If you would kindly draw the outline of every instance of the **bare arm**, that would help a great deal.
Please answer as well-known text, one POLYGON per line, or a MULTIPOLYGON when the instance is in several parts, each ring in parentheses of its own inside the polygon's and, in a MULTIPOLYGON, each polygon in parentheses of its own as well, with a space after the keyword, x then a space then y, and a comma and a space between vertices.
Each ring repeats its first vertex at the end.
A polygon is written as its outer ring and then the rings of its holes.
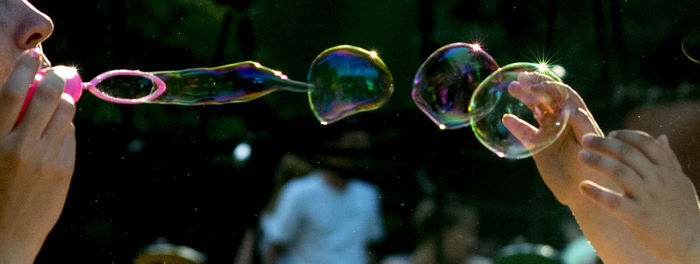
MULTIPOLYGON (((602 132, 581 98, 574 90, 569 88, 568 104, 572 106, 572 112, 567 129, 555 143, 533 157, 543 180, 559 201, 570 208, 583 232, 592 244, 603 261, 607 263, 624 264, 663 263, 638 243, 621 221, 602 208, 585 198, 578 190, 579 183, 585 180, 591 180, 597 182, 601 185, 614 190, 620 190, 612 181, 593 169, 586 166, 578 156, 582 148, 582 138, 587 134, 603 136, 602 132)), ((507 128, 511 131, 520 139, 536 138, 537 131, 522 125, 516 117, 510 116, 504 116, 503 121, 507 128)))

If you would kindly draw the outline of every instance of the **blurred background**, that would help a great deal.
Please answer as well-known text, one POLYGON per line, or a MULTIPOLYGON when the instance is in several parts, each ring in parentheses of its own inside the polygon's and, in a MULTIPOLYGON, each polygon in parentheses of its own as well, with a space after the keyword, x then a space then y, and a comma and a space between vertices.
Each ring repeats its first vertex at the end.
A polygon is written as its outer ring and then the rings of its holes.
MULTIPOLYGON (((454 42, 480 42, 499 64, 546 59, 566 69, 565 81, 582 95, 604 131, 645 124, 666 133, 680 133, 675 127, 700 124, 700 94, 699 80, 700 4, 696 1, 643 0, 541 1, 494 0, 467 1, 449 0, 357 0, 353 1, 205 0, 80 0, 68 1, 30 1, 54 20, 56 30, 43 47, 53 64, 76 65, 85 80, 110 69, 170 70, 219 65, 252 59, 288 75, 291 79, 304 81, 310 64, 321 51, 336 45, 349 44, 377 51, 394 76, 395 93, 386 105, 377 110, 359 114, 340 122, 368 130, 373 136, 372 167, 363 179, 379 186, 387 234, 377 251, 380 256, 413 250, 415 237, 410 220, 419 199, 454 192, 480 212, 479 237, 485 255, 517 238, 562 249, 567 241, 563 225, 569 212, 557 202, 540 179, 531 159, 515 161, 500 159, 480 145, 469 128, 441 132, 410 100, 411 83, 418 67, 436 48, 454 42), (640 115, 632 122, 629 117, 651 105, 691 104, 685 114, 672 114, 661 123, 640 115)), ((43 248, 36 263, 76 262, 131 263, 143 248, 163 236, 176 245, 187 245, 206 254, 210 263, 233 263, 246 230, 257 227, 259 214, 272 195, 274 174, 282 155, 307 151, 322 128, 313 116, 306 95, 279 91, 249 103, 208 106, 118 105, 102 101, 87 93, 81 98, 75 120, 78 144, 77 165, 64 213, 43 248)), ((678 145, 699 144, 693 136, 671 142, 678 145)))

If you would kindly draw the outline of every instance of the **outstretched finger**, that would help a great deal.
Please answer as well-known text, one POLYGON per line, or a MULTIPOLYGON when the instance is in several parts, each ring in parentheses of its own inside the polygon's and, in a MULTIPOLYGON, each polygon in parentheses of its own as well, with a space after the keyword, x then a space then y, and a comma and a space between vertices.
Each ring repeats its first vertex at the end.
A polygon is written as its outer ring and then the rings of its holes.
POLYGON ((511 133, 514 136, 521 142, 521 144, 527 147, 532 145, 533 141, 534 142, 538 132, 537 128, 527 122, 512 114, 505 114, 502 118, 502 123, 511 133))

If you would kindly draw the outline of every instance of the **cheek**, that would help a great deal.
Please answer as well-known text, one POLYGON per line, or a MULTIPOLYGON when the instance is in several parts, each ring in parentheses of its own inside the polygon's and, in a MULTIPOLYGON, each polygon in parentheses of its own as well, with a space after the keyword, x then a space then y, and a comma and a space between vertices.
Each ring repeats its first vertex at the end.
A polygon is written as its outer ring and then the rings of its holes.
POLYGON ((5 34, 4 30, 0 30, 0 48, 0 84, 4 84, 14 69, 14 67, 18 58, 22 53, 12 45, 8 40, 5 34))

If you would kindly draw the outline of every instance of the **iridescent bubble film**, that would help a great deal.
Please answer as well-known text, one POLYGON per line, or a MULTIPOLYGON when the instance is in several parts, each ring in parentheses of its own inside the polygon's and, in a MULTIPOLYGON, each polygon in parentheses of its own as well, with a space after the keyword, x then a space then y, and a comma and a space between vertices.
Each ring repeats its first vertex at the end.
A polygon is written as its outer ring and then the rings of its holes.
POLYGON ((374 51, 368 51, 354 46, 342 45, 325 50, 311 64, 308 75, 308 82, 311 86, 308 91, 308 95, 312 110, 319 121, 323 124, 329 124, 355 113, 377 109, 387 101, 393 92, 393 78, 387 67, 374 51))
POLYGON ((682 52, 688 59, 697 64, 700 64, 700 29, 695 29, 686 34, 686 35, 683 39, 681 44, 682 52))
POLYGON ((569 96, 569 87, 565 84, 545 64, 523 63, 514 63, 506 66, 494 72, 480 83, 469 102, 470 121, 474 134, 481 143, 498 156, 503 158, 518 159, 530 157, 555 142, 565 129, 570 113, 570 106, 566 103, 569 96))
POLYGON ((412 97, 417 107, 421 110, 437 125, 442 129, 454 129, 464 127, 469 125, 470 116, 468 110, 469 100, 481 81, 499 68, 496 61, 477 44, 459 43, 453 43, 442 47, 433 53, 421 66, 415 76, 413 83, 412 97))
POLYGON ((263 66, 256 62, 247 61, 211 68, 196 68, 173 71, 152 72, 153 74, 164 81, 167 87, 166 91, 161 96, 148 103, 187 105, 220 104, 246 102, 263 96, 278 90, 287 90, 301 92, 305 91, 309 87, 306 83, 289 80, 287 76, 278 71, 263 66))

